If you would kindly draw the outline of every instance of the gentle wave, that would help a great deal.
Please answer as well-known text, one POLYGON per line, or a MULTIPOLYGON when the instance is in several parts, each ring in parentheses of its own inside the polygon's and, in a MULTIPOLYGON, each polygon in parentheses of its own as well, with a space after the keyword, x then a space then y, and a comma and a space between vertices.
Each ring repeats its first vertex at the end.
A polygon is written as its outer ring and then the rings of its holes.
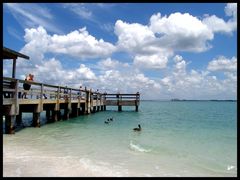
POLYGON ((131 141, 130 144, 130 149, 135 150, 133 151, 144 152, 149 152, 152 150, 150 149, 145 149, 139 145, 135 144, 131 141))
POLYGON ((234 167, 236 166, 230 165, 228 165, 227 168, 228 172, 229 171, 236 168, 234 167))

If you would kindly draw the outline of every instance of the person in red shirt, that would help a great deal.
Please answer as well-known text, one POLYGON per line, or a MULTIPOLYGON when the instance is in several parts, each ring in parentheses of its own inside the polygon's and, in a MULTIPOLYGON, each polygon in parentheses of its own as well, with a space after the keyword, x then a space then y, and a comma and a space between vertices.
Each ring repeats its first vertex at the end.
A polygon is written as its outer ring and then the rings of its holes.
POLYGON ((25 91, 22 95, 22 99, 23 98, 27 99, 26 94, 27 96, 27 92, 26 91, 29 91, 31 87, 31 84, 27 82, 29 81, 33 81, 34 75, 33 74, 29 74, 25 79, 25 82, 23 84, 23 88, 25 91))

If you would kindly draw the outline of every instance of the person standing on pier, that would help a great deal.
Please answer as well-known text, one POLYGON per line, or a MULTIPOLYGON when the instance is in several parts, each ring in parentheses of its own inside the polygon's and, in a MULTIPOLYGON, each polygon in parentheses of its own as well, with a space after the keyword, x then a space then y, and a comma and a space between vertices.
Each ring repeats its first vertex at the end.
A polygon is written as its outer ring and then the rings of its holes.
POLYGON ((22 99, 23 98, 27 99, 26 94, 27 96, 27 92, 26 91, 29 91, 31 87, 31 84, 27 83, 27 81, 33 81, 34 75, 32 74, 28 74, 30 75, 26 76, 25 81, 23 84, 23 88, 25 91, 22 95, 22 99))
POLYGON ((82 89, 83 91, 82 86, 80 86, 78 95, 79 95, 80 100, 82 95, 82 89))

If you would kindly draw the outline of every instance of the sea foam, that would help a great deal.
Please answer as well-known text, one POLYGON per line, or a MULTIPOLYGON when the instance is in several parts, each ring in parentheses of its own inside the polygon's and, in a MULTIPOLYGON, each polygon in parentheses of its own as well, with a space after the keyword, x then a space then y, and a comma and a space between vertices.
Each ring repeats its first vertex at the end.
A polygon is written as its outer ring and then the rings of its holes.
POLYGON ((234 169, 235 167, 236 166, 228 165, 227 168, 228 171, 234 169))
POLYGON ((135 151, 142 152, 149 152, 152 150, 150 149, 146 149, 141 146, 137 144, 134 144, 131 140, 130 145, 130 149, 135 151))

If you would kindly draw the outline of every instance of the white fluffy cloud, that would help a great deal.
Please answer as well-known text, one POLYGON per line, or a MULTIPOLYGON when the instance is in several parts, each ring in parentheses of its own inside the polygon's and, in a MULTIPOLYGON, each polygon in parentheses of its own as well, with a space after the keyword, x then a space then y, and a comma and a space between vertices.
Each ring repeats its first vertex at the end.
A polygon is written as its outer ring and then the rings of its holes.
POLYGON ((129 67, 129 64, 127 63, 121 63, 121 62, 117 60, 113 60, 110 58, 106 58, 108 59, 104 59, 98 62, 98 66, 99 68, 104 70, 109 69, 114 69, 125 68, 129 67))
POLYGON ((237 3, 228 3, 225 8, 225 11, 226 15, 231 17, 227 22, 220 18, 215 15, 205 17, 203 20, 203 23, 207 25, 209 29, 210 29, 214 32, 232 33, 237 27, 237 3))
POLYGON ((207 69, 210 71, 225 71, 236 72, 237 68, 237 61, 236 57, 233 57, 230 59, 225 58, 227 57, 221 56, 209 62, 207 69))
POLYGON ((169 15, 169 17, 166 16, 162 17, 160 13, 155 14, 151 16, 149 26, 136 23, 132 23, 132 24, 118 20, 115 25, 115 33, 118 37, 118 47, 125 50, 137 53, 145 54, 154 53, 158 53, 159 49, 169 50, 173 50, 194 51, 199 52, 207 50, 209 47, 207 43, 208 41, 213 39, 213 33, 202 21, 195 17, 187 13, 182 14, 177 12, 169 15))
POLYGON ((88 57, 98 57, 105 56, 108 47, 113 48, 115 47, 109 43, 106 43, 102 40, 96 40, 93 36, 89 35, 85 28, 78 31, 75 31, 66 35, 56 35, 50 36, 47 32, 43 27, 39 27, 36 29, 25 29, 25 37, 26 45, 22 48, 21 52, 29 56, 30 56, 30 60, 22 60, 20 57, 17 63, 17 77, 24 78, 25 74, 31 73, 35 75, 35 81, 42 82, 52 84, 66 85, 75 82, 78 84, 72 84, 72 86, 78 85, 84 82, 88 85, 89 84, 96 79, 96 75, 90 68, 83 64, 78 67, 70 68, 66 64, 55 58, 50 58, 56 56, 56 54, 65 54, 69 57, 74 56, 78 56, 79 58, 88 57), (84 43, 86 48, 88 46, 88 51, 82 54, 80 53, 84 50, 80 48, 84 43), (46 53, 50 53, 55 54, 55 55, 50 55, 50 57, 46 57, 46 53), (74 50, 77 46, 81 49, 79 50, 74 50))
POLYGON ((225 12, 227 16, 233 16, 233 19, 236 20, 237 18, 237 3, 228 3, 225 7, 225 12))
POLYGON ((187 13, 183 14, 179 13, 174 13, 170 15, 162 17, 160 13, 158 13, 151 16, 149 25, 144 25, 137 23, 133 23, 131 24, 120 20, 116 21, 115 26, 115 33, 118 37, 118 41, 117 44, 118 50, 130 52, 134 57, 134 63, 137 67, 154 69, 158 68, 159 69, 167 67, 168 60, 174 53, 176 51, 190 51, 199 52, 204 51, 210 48, 208 41, 212 40, 214 36, 213 32, 203 23, 197 18, 187 13))
POLYGON ((162 47, 163 46, 171 48, 169 49, 188 51, 194 51, 199 52, 204 51, 209 48, 207 42, 208 40, 212 40, 213 38, 213 33, 208 29, 206 25, 202 23, 199 19, 187 13, 182 14, 180 13, 174 13, 169 15, 169 17, 166 16, 162 17, 160 13, 158 13, 151 16, 150 21, 150 26, 149 28, 156 34, 160 36, 159 41, 162 47))
POLYGON ((36 29, 33 28, 25 30, 25 40, 27 43, 24 48, 23 51, 27 48, 39 47, 40 53, 47 52, 63 54, 67 54, 67 55, 76 57, 80 59, 89 58, 104 57, 109 55, 115 51, 115 46, 110 43, 106 42, 102 39, 98 40, 93 36, 89 34, 86 28, 79 29, 69 33, 65 35, 59 35, 55 34, 52 36, 47 34, 46 30, 41 26, 36 29))
MULTIPOLYGON (((174 97, 182 99, 216 99, 220 98, 227 99, 233 99, 236 95, 237 84, 236 81, 236 69, 230 67, 231 72, 227 71, 230 69, 225 69, 226 72, 222 73, 226 76, 222 79, 218 79, 215 75, 211 75, 206 71, 198 71, 193 69, 187 72, 187 62, 181 56, 177 55, 173 59, 175 63, 173 67, 173 72, 160 80, 160 84, 162 87, 161 93, 169 96, 174 98, 174 97)), ((236 58, 232 58, 232 61, 236 61, 236 58)), ((211 61, 214 62, 215 60, 211 61)))
POLYGON ((209 16, 203 19, 203 23, 207 25, 209 29, 210 29, 214 32, 222 32, 231 33, 233 29, 237 28, 236 27, 234 23, 230 22, 226 23, 223 19, 216 17, 218 16, 213 15, 211 16, 209 16))
POLYGON ((142 96, 142 97, 149 98, 149 95, 148 90, 151 89, 151 91, 156 91, 156 92, 160 90, 160 84, 154 80, 147 77, 142 73, 134 71, 131 71, 131 69, 128 70, 123 72, 118 70, 111 70, 105 71, 105 73, 99 76, 99 81, 94 83, 98 83, 98 86, 101 87, 101 90, 115 93, 119 91, 119 92, 124 93, 133 93, 140 92, 142 96))
POLYGON ((118 20, 115 24, 115 33, 118 37, 118 39, 117 46, 119 51, 126 51, 134 56, 134 65, 135 65, 140 68, 155 68, 159 69, 161 68, 165 68, 168 61, 169 56, 173 55, 171 50, 159 45, 156 40, 157 40, 154 34, 148 26, 146 26, 136 23, 129 24, 129 23, 118 20))
POLYGON ((210 43, 213 40, 215 32, 223 32, 230 33, 236 30, 237 8, 237 3, 230 3, 226 5, 225 10, 226 16, 232 17, 227 22, 215 15, 204 17, 202 20, 188 13, 178 13, 180 12, 173 13, 168 16, 163 16, 159 13, 153 14, 150 19, 148 25, 145 25, 137 23, 130 23, 119 20, 115 22, 115 33, 118 37, 117 46, 118 51, 125 51, 129 53, 133 56, 134 63, 137 67, 154 69, 158 68, 159 69, 166 67, 169 59, 178 51, 193 52, 204 52, 212 47, 210 43))
POLYGON ((74 69, 65 69, 62 65, 60 61, 54 58, 52 58, 48 60, 45 60, 44 64, 40 65, 36 65, 36 66, 33 70, 32 74, 36 75, 35 76, 35 81, 39 82, 43 82, 48 84, 52 84, 65 86, 66 85, 73 87, 77 87, 84 82, 87 82, 96 80, 96 77, 93 71, 89 68, 83 64, 81 64, 78 68, 74 69))
POLYGON ((118 42, 117 42, 119 49, 127 51, 131 53, 143 53, 145 52, 145 48, 148 42, 152 42, 150 41, 154 40, 154 34, 148 27, 141 24, 135 23, 130 24, 126 22, 120 21, 122 20, 117 20, 115 24, 115 33, 118 37, 118 42))
POLYGON ((76 30, 66 35, 53 35, 51 38, 49 46, 49 51, 59 53, 67 54, 72 55, 76 57, 78 57, 82 59, 85 58, 89 58, 104 57, 110 55, 115 49, 114 45, 110 43, 106 42, 102 39, 98 40, 94 37, 90 35, 89 34, 85 27, 84 28, 77 30, 79 31, 76 30))
POLYGON ((161 69, 166 68, 168 60, 168 55, 165 55, 164 51, 163 53, 156 54, 150 55, 136 55, 134 58, 134 65, 140 68, 158 69, 161 69))

